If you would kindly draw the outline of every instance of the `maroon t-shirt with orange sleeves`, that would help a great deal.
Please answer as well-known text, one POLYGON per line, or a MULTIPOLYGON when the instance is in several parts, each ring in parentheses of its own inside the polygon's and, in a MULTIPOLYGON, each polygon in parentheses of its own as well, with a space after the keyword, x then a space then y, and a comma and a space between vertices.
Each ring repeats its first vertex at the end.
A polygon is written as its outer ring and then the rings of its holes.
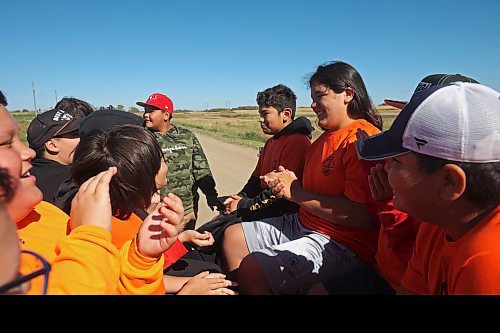
POLYGON ((482 219, 483 220, 456 241, 451 241, 445 230, 437 226, 426 223, 422 223, 418 232, 413 253, 402 281, 402 286, 409 291, 418 294, 500 294, 500 206, 497 207, 482 219))
MULTIPOLYGON (((355 202, 365 204, 371 213, 374 224, 378 224, 378 217, 373 209, 374 203, 368 184, 369 169, 358 158, 355 145, 357 129, 363 130, 370 136, 380 133, 380 130, 365 120, 358 119, 346 127, 335 131, 328 131, 324 133, 312 144, 306 157, 302 181, 303 188, 323 195, 334 196, 342 196, 355 202)), ((378 228, 374 228, 369 230, 340 226, 315 215, 304 208, 300 208, 299 217, 302 224, 309 229, 319 232, 346 246, 368 263, 373 263, 377 245, 378 228)))

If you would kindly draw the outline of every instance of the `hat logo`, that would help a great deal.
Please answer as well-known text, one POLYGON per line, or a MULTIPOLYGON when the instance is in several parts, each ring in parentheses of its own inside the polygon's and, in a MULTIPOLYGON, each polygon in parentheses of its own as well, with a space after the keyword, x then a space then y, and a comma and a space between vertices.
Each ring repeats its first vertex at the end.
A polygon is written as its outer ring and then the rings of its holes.
POLYGON ((426 140, 420 139, 416 137, 414 137, 415 139, 416 144, 419 149, 423 146, 427 144, 428 142, 426 140))
POLYGON ((424 81, 420 82, 415 90, 414 94, 415 94, 424 90, 430 87, 431 85, 432 87, 432 83, 422 82, 424 81))
POLYGON ((68 121, 72 119, 73 117, 69 114, 61 110, 58 110, 54 115, 52 120, 58 122, 62 120, 64 121, 68 121))

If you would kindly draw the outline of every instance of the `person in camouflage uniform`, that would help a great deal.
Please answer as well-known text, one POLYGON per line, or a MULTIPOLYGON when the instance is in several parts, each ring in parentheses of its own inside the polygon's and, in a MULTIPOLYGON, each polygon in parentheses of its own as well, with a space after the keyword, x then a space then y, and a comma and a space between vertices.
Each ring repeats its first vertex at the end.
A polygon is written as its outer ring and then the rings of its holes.
POLYGON ((155 133, 162 149, 168 166, 167 185, 159 192, 162 200, 170 191, 180 197, 184 205, 185 213, 185 229, 194 229, 196 222, 199 196, 197 191, 199 187, 206 196, 208 206, 213 210, 214 208, 223 209, 222 203, 217 199, 218 195, 215 182, 212 176, 208 161, 195 134, 189 130, 171 123, 174 108, 171 99, 162 94, 156 93, 150 95, 146 102, 137 102, 136 104, 145 108, 144 117, 146 127, 155 133))

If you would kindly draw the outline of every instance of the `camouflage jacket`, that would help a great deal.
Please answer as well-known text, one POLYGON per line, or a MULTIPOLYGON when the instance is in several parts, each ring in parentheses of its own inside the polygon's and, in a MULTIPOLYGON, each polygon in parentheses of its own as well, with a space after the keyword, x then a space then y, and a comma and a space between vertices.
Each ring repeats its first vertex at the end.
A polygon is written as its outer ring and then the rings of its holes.
POLYGON ((186 214, 192 212, 198 200, 197 186, 197 182, 205 176, 212 176, 208 161, 198 140, 194 133, 185 128, 176 126, 172 124, 173 127, 169 131, 162 135, 156 132, 156 136, 164 154, 168 167, 167 180, 167 184, 161 191, 162 198, 171 192, 180 197, 183 203, 186 214))

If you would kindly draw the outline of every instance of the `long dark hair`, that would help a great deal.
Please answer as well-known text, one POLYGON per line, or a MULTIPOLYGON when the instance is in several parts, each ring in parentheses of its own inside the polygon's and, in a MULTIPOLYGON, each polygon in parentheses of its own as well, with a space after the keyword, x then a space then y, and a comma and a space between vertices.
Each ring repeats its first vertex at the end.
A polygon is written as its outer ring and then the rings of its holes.
POLYGON ((160 146, 153 134, 148 130, 140 126, 134 125, 119 125, 112 127, 109 131, 97 130, 93 131, 83 137, 75 151, 72 169, 72 176, 75 182, 80 185, 87 180, 112 166, 117 166, 117 173, 112 179, 110 185, 110 192, 113 215, 121 219, 127 219, 136 208, 145 209, 151 204, 151 198, 157 190, 155 178, 161 166, 161 161, 163 154, 160 146))
POLYGON ((340 93, 348 87, 354 91, 354 97, 349 103, 347 109, 348 114, 351 119, 365 119, 376 127, 382 130, 383 125, 382 118, 375 108, 369 96, 364 83, 359 73, 354 67, 347 63, 339 61, 335 61, 318 66, 316 71, 309 79, 309 88, 316 84, 321 84, 326 86, 336 93, 340 93))

